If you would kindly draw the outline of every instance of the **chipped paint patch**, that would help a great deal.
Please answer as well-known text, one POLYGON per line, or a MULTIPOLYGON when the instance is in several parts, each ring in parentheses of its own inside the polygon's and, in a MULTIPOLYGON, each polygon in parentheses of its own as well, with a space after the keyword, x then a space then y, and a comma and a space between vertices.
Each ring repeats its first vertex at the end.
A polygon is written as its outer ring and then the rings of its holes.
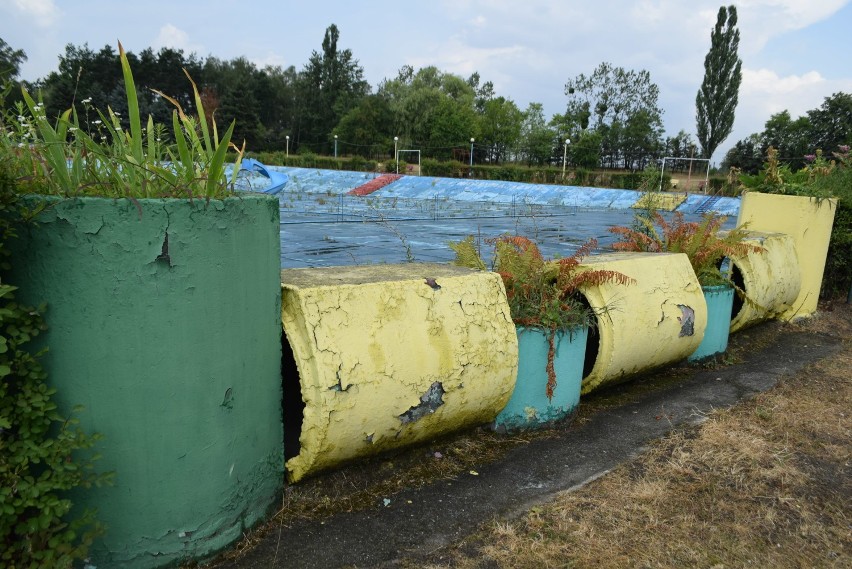
POLYGON ((694 335, 695 319, 695 313, 694 309, 686 305, 679 304, 677 305, 681 312, 681 316, 678 317, 678 320, 681 325, 681 329, 679 333, 679 337, 692 336, 694 335))
POLYGON ((306 475, 358 457, 426 440, 464 427, 491 422, 506 403, 514 385, 517 368, 517 341, 500 275, 446 265, 407 264, 282 270, 282 324, 298 370, 301 396, 305 403, 297 454, 287 460, 288 477, 293 483, 306 475))
POLYGON ((434 413, 438 408, 444 404, 443 397, 445 392, 441 383, 436 381, 432 384, 427 392, 420 397, 420 404, 412 407, 407 411, 399 416, 400 419, 403 424, 414 422, 429 414, 434 413))

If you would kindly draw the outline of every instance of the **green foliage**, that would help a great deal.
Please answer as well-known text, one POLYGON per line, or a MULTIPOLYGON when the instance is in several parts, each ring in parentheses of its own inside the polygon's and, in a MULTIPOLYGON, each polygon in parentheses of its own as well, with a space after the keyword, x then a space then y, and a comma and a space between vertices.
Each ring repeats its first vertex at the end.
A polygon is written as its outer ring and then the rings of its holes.
POLYGON ((647 216, 636 216, 635 220, 638 227, 629 228, 621 226, 612 227, 609 231, 619 236, 621 240, 613 244, 614 250, 631 251, 682 253, 687 255, 701 286, 731 285, 730 279, 720 269, 723 259, 734 255, 743 256, 751 252, 760 252, 763 248, 743 242, 747 232, 739 228, 722 234, 718 231, 727 218, 710 213, 705 214, 701 222, 685 222, 681 212, 676 212, 672 221, 668 223, 659 212, 655 211, 647 216))
POLYGON ((299 77, 299 98, 301 110, 301 126, 310 138, 309 142, 322 142, 321 149, 327 152, 331 146, 327 137, 347 113, 358 105, 362 98, 369 94, 370 86, 364 78, 364 71, 349 49, 338 49, 338 41, 341 33, 335 24, 331 24, 325 31, 321 52, 313 51, 308 62, 299 77))
POLYGON ((732 130, 734 121, 739 89, 742 79, 742 63, 738 55, 738 48, 740 36, 737 26, 737 11, 734 5, 720 7, 715 27, 711 34, 711 46, 704 63, 705 69, 704 79, 696 97, 696 124, 697 136, 704 158, 710 158, 720 144, 725 140, 732 130))
POLYGON ((745 184, 753 183, 759 189, 766 192, 807 196, 818 199, 837 198, 837 206, 829 244, 822 286, 822 294, 830 296, 847 293, 852 287, 852 158, 849 145, 842 145, 832 155, 832 160, 827 159, 821 151, 807 157, 810 161, 805 168, 794 174, 783 166, 779 166, 777 161, 771 153, 763 171, 757 176, 752 178, 743 176, 745 184))
POLYGON ((0 37, 0 107, 2 109, 4 100, 12 90, 16 83, 16 79, 19 73, 20 65, 28 58, 23 50, 15 50, 0 37))
MULTIPOLYGON (((566 83, 565 90, 568 100, 566 114, 558 119, 571 140, 578 139, 579 133, 593 132, 600 136, 599 152, 602 166, 613 168, 642 169, 650 158, 658 157, 662 144, 662 110, 659 106, 659 87, 651 81, 650 73, 645 70, 638 71, 628 70, 603 62, 589 75, 581 74, 566 83)), ((599 166, 590 160, 576 163, 581 167, 590 168, 599 166)))
MULTIPOLYGON (((77 427, 77 419, 62 417, 52 399, 56 390, 47 386, 45 373, 36 355, 26 346, 46 328, 41 317, 42 310, 21 305, 14 297, 15 287, 0 280, 0 567, 70 567, 74 561, 84 559, 93 540, 104 529, 95 522, 94 512, 88 510, 71 516, 72 501, 66 496, 69 490, 100 485, 109 478, 93 472, 93 456, 84 453, 98 440, 98 435, 90 436, 77 427)), ((9 269, 9 254, 4 244, 14 236, 14 223, 20 216, 11 178, 7 173, 8 163, 0 159, 0 251, 4 271, 9 269)))
MULTIPOLYGON (((583 286, 594 286, 609 282, 624 285, 634 281, 622 273, 608 270, 589 270, 580 268, 580 263, 597 245, 596 240, 590 239, 571 256, 548 261, 543 258, 536 244, 527 237, 504 235, 496 238, 486 239, 486 243, 494 247, 492 267, 502 277, 513 322, 519 326, 540 328, 547 331, 550 345, 547 365, 548 381, 546 391, 548 398, 552 397, 556 382, 553 366, 555 332, 561 330, 592 326, 595 320, 595 314, 582 297, 579 291, 583 286)), ((485 266, 472 235, 462 241, 448 244, 456 253, 455 264, 483 270, 485 266)))
POLYGON ((777 149, 777 160, 788 166, 791 172, 795 172, 807 166, 805 156, 818 150, 829 152, 839 147, 852 144, 852 94, 839 92, 827 97, 819 108, 810 110, 804 115, 794 120, 787 110, 772 115, 766 122, 763 132, 752 134, 736 143, 732 149, 728 151, 722 164, 724 168, 736 167, 745 173, 753 176, 759 173, 770 148, 777 149))
MULTIPOLYGON (((124 118, 115 110, 108 108, 106 113, 98 112, 99 119, 94 122, 101 131, 93 136, 86 131, 75 108, 66 109, 55 122, 51 124, 42 101, 37 102, 24 90, 25 107, 19 106, 16 113, 8 112, 0 126, 0 154, 7 156, 16 169, 15 176, 34 179, 38 182, 29 186, 40 192, 66 196, 89 195, 138 198, 159 197, 222 198, 234 190, 226 175, 225 160, 234 126, 233 122, 220 139, 215 121, 207 119, 199 91, 189 75, 198 116, 188 116, 178 101, 158 91, 159 96, 175 105, 172 117, 172 133, 175 143, 167 146, 162 140, 163 127, 156 125, 150 115, 143 129, 136 88, 127 55, 119 43, 119 58, 123 74, 128 117, 124 118)), ((238 169, 243 150, 233 147, 237 152, 234 169, 238 169)))

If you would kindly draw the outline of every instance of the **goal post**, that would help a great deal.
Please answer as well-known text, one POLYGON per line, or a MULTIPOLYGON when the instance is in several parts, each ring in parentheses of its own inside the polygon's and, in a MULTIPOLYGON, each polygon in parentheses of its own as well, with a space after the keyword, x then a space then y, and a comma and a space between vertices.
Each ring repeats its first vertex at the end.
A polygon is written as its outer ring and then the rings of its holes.
POLYGON ((417 159, 417 175, 421 175, 421 151, 413 149, 401 149, 397 151, 396 164, 396 173, 399 174, 399 155, 403 153, 416 153, 417 159))
POLYGON ((661 190, 666 169, 666 162, 672 163, 682 161, 689 162, 689 167, 686 184, 684 191, 688 191, 693 175, 693 162, 706 162, 706 167, 703 184, 703 193, 707 193, 709 185, 709 180, 710 160, 702 158, 667 157, 664 157, 662 163, 660 181, 658 190, 661 190))

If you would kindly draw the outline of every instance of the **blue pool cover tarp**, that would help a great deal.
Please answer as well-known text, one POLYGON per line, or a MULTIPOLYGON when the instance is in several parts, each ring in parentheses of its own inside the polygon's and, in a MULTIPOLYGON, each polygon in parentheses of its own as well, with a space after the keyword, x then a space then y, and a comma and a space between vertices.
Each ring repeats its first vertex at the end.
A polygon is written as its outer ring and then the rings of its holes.
MULTIPOLYGON (((502 181, 431 177, 427 176, 405 176, 376 191, 369 196, 428 200, 437 198, 461 201, 529 204, 598 209, 620 209, 631 208, 640 198, 643 193, 635 190, 596 188, 580 186, 547 185, 502 181)), ((347 193, 381 175, 375 173, 269 166, 264 166, 265 170, 272 174, 285 175, 286 181, 277 193, 319 193, 331 196, 347 193)), ((697 213, 704 204, 710 205, 708 209, 727 216, 737 215, 739 208, 740 198, 714 197, 703 194, 689 194, 686 200, 676 209, 688 213, 697 213)))

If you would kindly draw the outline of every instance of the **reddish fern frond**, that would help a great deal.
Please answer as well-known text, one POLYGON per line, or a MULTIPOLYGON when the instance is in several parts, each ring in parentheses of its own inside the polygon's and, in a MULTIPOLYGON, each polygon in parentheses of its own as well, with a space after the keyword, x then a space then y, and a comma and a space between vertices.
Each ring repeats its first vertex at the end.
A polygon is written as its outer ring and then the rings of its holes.
POLYGON ((729 280, 718 270, 723 258, 736 255, 740 256, 753 252, 759 252, 762 248, 741 242, 746 234, 741 228, 722 235, 719 230, 728 218, 710 213, 704 215, 701 222, 685 222, 682 212, 676 212, 669 223, 658 211, 654 213, 654 224, 660 227, 660 231, 642 231, 625 227, 614 227, 609 230, 622 238, 612 246, 615 250, 630 251, 646 251, 684 253, 689 259, 694 271, 702 285, 723 284, 729 280))

